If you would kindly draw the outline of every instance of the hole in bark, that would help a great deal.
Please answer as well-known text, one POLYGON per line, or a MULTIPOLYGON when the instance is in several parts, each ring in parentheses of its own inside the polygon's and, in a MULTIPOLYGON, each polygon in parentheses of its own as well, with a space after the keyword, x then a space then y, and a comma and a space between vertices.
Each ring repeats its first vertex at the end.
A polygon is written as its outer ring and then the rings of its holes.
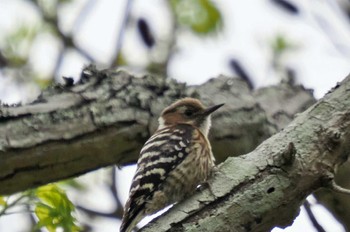
POLYGON ((268 195, 269 194, 275 191, 275 188, 274 187, 270 187, 267 191, 268 195))

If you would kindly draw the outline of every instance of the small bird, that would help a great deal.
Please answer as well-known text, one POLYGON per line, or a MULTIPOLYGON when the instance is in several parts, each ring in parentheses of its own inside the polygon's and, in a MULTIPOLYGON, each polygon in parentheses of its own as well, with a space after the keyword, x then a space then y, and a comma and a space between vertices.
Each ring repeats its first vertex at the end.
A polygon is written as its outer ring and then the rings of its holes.
POLYGON ((153 214, 171 204, 178 202, 191 195, 201 183, 205 182, 210 174, 213 167, 215 159, 212 153, 210 142, 207 138, 211 124, 210 114, 225 104, 215 105, 211 107, 205 108, 199 100, 192 98, 183 98, 172 104, 163 110, 159 119, 159 126, 156 132, 150 137, 141 150, 137 165, 137 169, 130 190, 129 197, 125 206, 120 232, 130 232, 142 218, 148 215, 153 214))

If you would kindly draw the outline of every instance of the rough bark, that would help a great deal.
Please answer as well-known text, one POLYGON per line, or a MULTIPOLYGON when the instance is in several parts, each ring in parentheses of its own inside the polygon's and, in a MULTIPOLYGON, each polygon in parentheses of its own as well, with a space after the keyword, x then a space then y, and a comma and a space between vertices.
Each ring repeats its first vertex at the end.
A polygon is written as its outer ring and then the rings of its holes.
POLYGON ((283 130, 266 140, 253 151, 245 155, 229 158, 219 166, 217 171, 209 182, 209 188, 180 203, 141 230, 142 232, 155 231, 253 231, 268 231, 277 226, 284 227, 291 224, 298 213, 301 204, 310 193, 323 187, 328 187, 338 167, 348 159, 350 144, 350 75, 342 83, 337 86, 321 100, 299 115, 283 130))
POLYGON ((10 194, 40 185, 71 177, 112 164, 126 165, 136 161, 141 146, 157 125, 157 118, 161 110, 172 101, 185 96, 199 97, 206 105, 225 102, 224 108, 214 114, 211 138, 214 152, 219 162, 225 160, 227 156, 239 155, 250 151, 258 144, 279 130, 298 112, 315 102, 310 91, 298 86, 284 84, 251 92, 244 81, 222 76, 212 79, 200 86, 190 86, 171 80, 155 76, 147 75, 139 78, 125 72, 109 70, 99 71, 92 66, 83 70, 81 83, 70 87, 56 86, 44 91, 37 101, 29 105, 9 106, 0 106, 0 195, 10 194))
MULTIPOLYGON (((168 104, 178 98, 186 96, 198 97, 208 104, 226 102, 225 107, 214 115, 211 139, 215 155, 220 162, 230 155, 235 156, 249 152, 258 144, 287 125, 296 113, 310 106, 314 101, 311 92, 301 87, 287 84, 251 91, 243 81, 221 76, 199 86, 189 86, 170 80, 148 75, 138 78, 125 72, 109 70, 101 71, 89 67, 83 71, 81 84, 70 87, 57 86, 46 90, 38 100, 32 104, 23 106, 0 106, 0 195, 13 193, 53 181, 76 176, 82 173, 112 164, 125 165, 135 161, 140 147, 157 125, 157 115, 168 104)), ((300 204, 308 194, 326 184, 334 167, 340 164, 347 156, 344 140, 349 139, 345 132, 348 127, 348 92, 349 86, 347 77, 342 87, 337 89, 300 116, 283 131, 266 141, 253 152, 245 156, 230 159, 224 163, 211 181, 211 193, 207 191, 195 196, 188 202, 179 204, 161 220, 149 226, 168 231, 167 225, 173 225, 170 231, 182 231, 189 226, 195 231, 232 231, 232 227, 239 231, 264 231, 277 224, 284 226, 291 222, 298 210, 300 204), (273 211, 273 207, 279 207, 278 210, 273 211)), ((341 214, 344 207, 339 207, 334 210, 344 222, 348 219, 341 214)))

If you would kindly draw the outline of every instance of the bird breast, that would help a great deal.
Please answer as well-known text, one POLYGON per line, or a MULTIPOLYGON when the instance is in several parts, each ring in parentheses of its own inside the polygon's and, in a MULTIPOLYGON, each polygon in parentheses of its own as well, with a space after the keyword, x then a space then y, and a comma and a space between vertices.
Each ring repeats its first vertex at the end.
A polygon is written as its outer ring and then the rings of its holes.
POLYGON ((182 154, 187 156, 178 166, 170 172, 161 187, 156 192, 146 208, 148 209, 146 213, 151 214, 173 203, 180 201, 194 193, 198 185, 206 181, 214 165, 214 158, 212 154, 210 144, 199 130, 194 130, 191 144, 187 148, 187 154, 182 154))

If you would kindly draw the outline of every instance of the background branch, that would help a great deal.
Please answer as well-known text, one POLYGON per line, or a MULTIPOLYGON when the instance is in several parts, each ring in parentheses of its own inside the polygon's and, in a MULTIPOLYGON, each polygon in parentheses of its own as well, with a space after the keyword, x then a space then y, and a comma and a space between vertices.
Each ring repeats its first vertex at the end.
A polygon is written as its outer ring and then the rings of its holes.
POLYGON ((127 0, 126 2, 123 19, 122 20, 118 34, 116 50, 114 57, 111 61, 109 66, 112 67, 116 67, 118 62, 118 60, 121 54, 121 52, 124 36, 125 31, 129 18, 130 13, 132 8, 132 4, 133 0, 127 0))
POLYGON ((303 205, 308 216, 310 220, 314 227, 315 227, 316 231, 321 232, 326 232, 323 227, 319 224, 315 216, 312 211, 310 204, 308 200, 306 200, 303 205))
POLYGON ((199 86, 190 86, 174 81, 148 75, 138 79, 125 72, 112 70, 98 71, 91 66, 84 70, 81 83, 71 87, 56 86, 46 90, 34 104, 14 107, 0 106, 0 160, 0 195, 13 193, 47 183, 82 174, 111 164, 126 165, 136 161, 140 148, 157 126, 158 115, 164 107, 180 97, 189 96, 200 98, 208 105, 219 102, 226 102, 225 108, 213 116, 214 124, 211 132, 211 139, 218 162, 225 160, 228 155, 238 155, 248 152, 249 146, 252 150, 256 145, 279 130, 293 114, 314 101, 311 92, 299 86, 282 85, 251 92, 244 81, 221 76, 199 86))

